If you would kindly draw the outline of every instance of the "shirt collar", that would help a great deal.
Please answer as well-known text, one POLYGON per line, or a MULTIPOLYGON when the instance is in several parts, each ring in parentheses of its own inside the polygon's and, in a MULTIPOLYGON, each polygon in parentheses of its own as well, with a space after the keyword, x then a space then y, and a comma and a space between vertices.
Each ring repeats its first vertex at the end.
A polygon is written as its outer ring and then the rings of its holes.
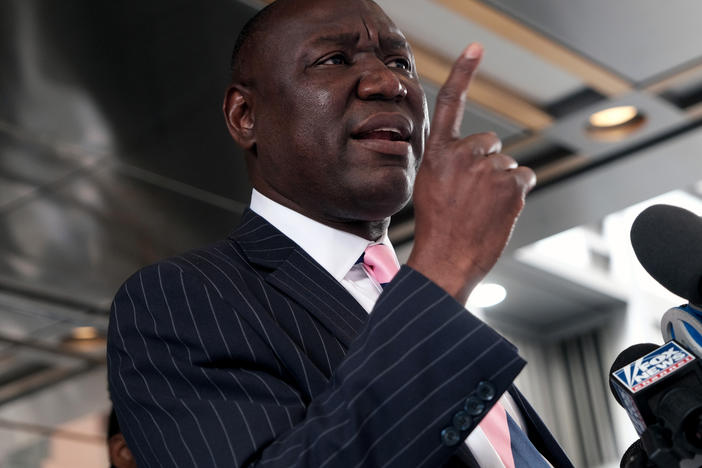
POLYGON ((368 245, 382 243, 392 247, 386 231, 378 242, 372 242, 363 238, 328 226, 311 219, 274 201, 254 189, 251 198, 250 209, 262 217, 298 245, 337 280, 341 281, 357 261, 368 245))

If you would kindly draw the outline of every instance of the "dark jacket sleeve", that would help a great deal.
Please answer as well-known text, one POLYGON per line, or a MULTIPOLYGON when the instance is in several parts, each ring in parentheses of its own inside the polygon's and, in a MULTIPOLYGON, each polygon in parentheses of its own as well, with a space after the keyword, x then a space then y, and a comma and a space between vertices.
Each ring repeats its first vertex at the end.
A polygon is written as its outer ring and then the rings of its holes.
POLYGON ((108 342, 109 389, 125 436, 141 467, 218 467, 251 466, 290 467, 441 467, 525 365, 513 346, 424 276, 405 265, 384 291, 364 327, 321 392, 310 399, 286 373, 268 335, 237 318, 239 312, 207 284, 173 264, 160 264, 143 270, 124 283, 113 303, 108 342), (466 420, 463 410, 468 399, 472 416, 466 420), (461 421, 462 429, 453 428, 461 421))

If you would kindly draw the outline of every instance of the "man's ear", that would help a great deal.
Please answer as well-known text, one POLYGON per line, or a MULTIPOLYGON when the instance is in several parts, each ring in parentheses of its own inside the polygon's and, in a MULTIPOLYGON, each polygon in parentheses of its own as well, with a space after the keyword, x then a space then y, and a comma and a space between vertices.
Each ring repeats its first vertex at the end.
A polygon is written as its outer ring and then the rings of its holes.
POLYGON ((223 104, 223 109, 226 123, 229 131, 234 140, 245 150, 249 150, 256 144, 254 128, 255 121, 251 99, 251 95, 250 90, 240 84, 232 84, 228 87, 223 104))
POLYGON ((136 462, 131 451, 130 451, 122 434, 119 433, 112 436, 108 441, 108 445, 110 461, 116 468, 136 468, 136 462))

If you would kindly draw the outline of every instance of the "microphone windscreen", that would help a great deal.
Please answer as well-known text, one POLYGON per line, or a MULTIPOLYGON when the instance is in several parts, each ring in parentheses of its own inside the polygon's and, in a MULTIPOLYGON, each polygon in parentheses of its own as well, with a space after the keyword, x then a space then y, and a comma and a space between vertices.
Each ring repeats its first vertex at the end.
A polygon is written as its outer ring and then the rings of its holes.
POLYGON ((612 365, 608 374, 610 378, 609 380, 610 390, 618 403, 623 406, 618 393, 614 388, 611 377, 614 372, 657 349, 660 346, 650 343, 639 343, 631 346, 622 351, 617 357, 612 365))
POLYGON ((647 455, 643 447, 641 440, 637 439, 626 451, 623 456, 620 463, 620 468, 647 468, 655 465, 649 463, 647 455))
POLYGON ((653 278, 673 293, 682 297, 694 304, 702 304, 701 282, 702 278, 702 218, 691 212, 679 207, 661 204, 652 206, 641 212, 632 225, 630 236, 633 249, 640 263, 653 278))

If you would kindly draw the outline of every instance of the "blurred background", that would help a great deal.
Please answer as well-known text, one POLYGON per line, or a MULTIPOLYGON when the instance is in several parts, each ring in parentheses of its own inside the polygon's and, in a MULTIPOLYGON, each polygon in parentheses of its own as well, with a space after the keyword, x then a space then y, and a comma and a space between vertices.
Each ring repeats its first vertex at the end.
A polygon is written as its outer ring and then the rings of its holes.
MULTIPOLYGON (((105 426, 110 405, 106 389, 104 337, 110 300, 123 279, 142 265, 221 238, 235 226, 250 197, 243 158, 226 131, 220 108, 228 77, 228 57, 240 27, 262 4, 254 0, 156 0, 99 2, 84 0, 0 0, 0 467, 106 467, 105 426)), ((578 467, 614 467, 636 435, 624 411, 611 399, 606 374, 617 353, 631 344, 644 341, 661 342, 659 319, 669 307, 685 302, 660 288, 638 265, 627 237, 632 220, 643 208, 659 201, 702 212, 702 4, 697 0, 588 0, 383 0, 379 2, 411 40, 430 106, 454 59, 469 41, 482 41, 487 52, 471 91, 463 132, 496 131, 505 143, 505 152, 535 169, 539 178, 503 258, 469 303, 472 310, 513 340, 530 363, 517 380, 578 467)), ((413 236, 412 206, 395 216, 389 233, 402 260, 410 253, 413 236)))

